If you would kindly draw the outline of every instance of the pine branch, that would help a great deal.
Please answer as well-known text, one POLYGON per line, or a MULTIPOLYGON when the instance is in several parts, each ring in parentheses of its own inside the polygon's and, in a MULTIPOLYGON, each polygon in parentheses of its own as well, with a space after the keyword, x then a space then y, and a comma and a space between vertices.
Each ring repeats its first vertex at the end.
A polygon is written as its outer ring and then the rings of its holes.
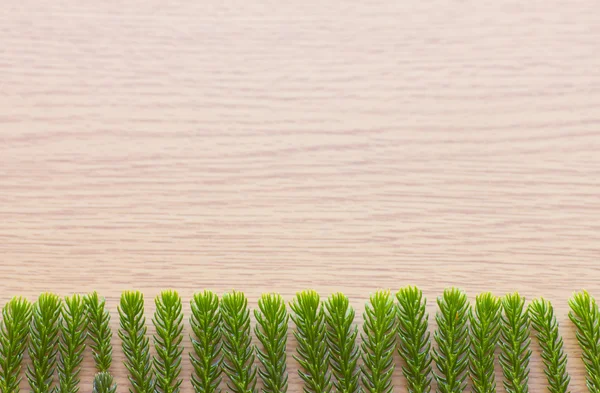
POLYGON ((31 323, 30 327, 29 354, 32 363, 27 367, 27 376, 32 393, 49 393, 55 391, 54 382, 54 373, 56 366, 59 338, 59 332, 61 321, 61 300, 57 295, 49 293, 42 293, 33 306, 31 323))
POLYGON ((494 371, 495 351, 498 344, 500 332, 501 308, 501 303, 500 299, 488 292, 481 294, 476 297, 475 307, 469 310, 470 330, 470 340, 471 340, 469 369, 474 393, 496 393, 495 369, 494 371))
POLYGON ((112 375, 107 372, 100 372, 95 375, 93 383, 93 393, 116 393, 117 390, 117 386, 114 382, 112 375))
POLYGON ((101 372, 109 370, 112 362, 112 346, 111 342, 112 336, 112 331, 110 327, 110 313, 106 308, 105 299, 99 297, 98 293, 94 291, 85 297, 85 301, 88 320, 88 336, 91 342, 90 346, 92 350, 97 371, 101 372))
POLYGON ((362 355, 363 363, 361 379, 365 390, 370 393, 391 393, 393 389, 391 378, 394 370, 393 355, 395 348, 395 337, 396 333, 394 304, 389 290, 385 291, 378 291, 372 295, 366 306, 363 316, 362 355))
POLYGON ((361 389, 359 385, 360 370, 358 366, 358 361, 360 357, 360 351, 356 341, 358 333, 358 327, 354 324, 355 312, 349 303, 349 299, 343 293, 335 293, 329 297, 325 304, 326 311, 327 334, 327 342, 330 354, 330 365, 335 379, 334 384, 338 393, 360 393, 361 389))
POLYGON ((180 378, 183 347, 182 345, 183 335, 183 320, 182 301, 178 293, 174 291, 168 290, 162 292, 155 300, 156 309, 153 321, 156 331, 154 338, 155 347, 157 356, 154 359, 156 382, 155 386, 158 393, 179 393, 183 380, 180 378))
POLYGON ((563 349, 563 340, 559 333, 558 327, 558 323, 554 314, 553 308, 550 302, 542 298, 533 300, 529 307, 529 313, 533 327, 537 334, 538 342, 542 350, 541 356, 545 366, 545 373, 548 379, 549 389, 551 393, 567 393, 570 378, 566 369, 567 361, 567 356, 563 349))
POLYGON ((122 341, 122 347, 126 358, 125 365, 129 373, 128 378, 131 384, 130 393, 154 393, 154 378, 150 350, 149 339, 146 334, 147 333, 146 320, 144 316, 144 298, 142 293, 138 291, 126 291, 121 295, 120 304, 118 308, 120 319, 120 328, 118 334, 122 341))
POLYGON ((437 347, 434 351, 434 359, 439 373, 434 374, 438 385, 438 393, 458 393, 463 392, 466 386, 466 371, 468 363, 469 338, 467 325, 469 304, 466 294, 460 290, 455 288, 445 289, 442 296, 437 300, 439 311, 436 315, 436 320, 438 327, 434 335, 437 347))
POLYGON ((600 314, 598 305, 593 297, 586 291, 582 291, 578 293, 575 293, 569 301, 570 308, 569 317, 577 329, 576 335, 579 345, 582 350, 582 357, 587 373, 586 379, 588 390, 592 393, 600 393, 600 314))
POLYGON ((293 312, 291 317, 296 326, 294 333, 297 343, 297 355, 293 356, 302 368, 297 371, 304 382, 303 392, 308 393, 330 393, 332 385, 331 375, 328 369, 329 361, 329 355, 326 342, 326 328, 324 311, 320 301, 319 294, 313 290, 308 290, 297 293, 290 306, 293 312))
POLYGON ((246 297, 242 292, 233 292, 224 294, 220 305, 223 324, 223 341, 224 361, 223 365, 224 371, 229 379, 228 387, 234 393, 256 393, 256 367, 253 365, 255 358, 254 348, 251 341, 250 313, 246 297))
POLYGON ((219 385, 221 381, 222 365, 222 342, 221 319, 218 296, 213 292, 205 290, 203 293, 198 293, 194 294, 191 304, 192 315, 189 319, 193 334, 191 338, 194 353, 189 355, 194 369, 191 380, 193 386, 196 393, 220 393, 219 385))
POLYGON ((288 386, 288 375, 286 369, 286 353, 288 322, 288 316, 283 298, 278 294, 271 293, 262 295, 258 302, 259 310, 254 311, 257 324, 255 328, 255 333, 262 345, 262 350, 257 349, 257 356, 261 364, 258 372, 263 382, 262 393, 286 393, 288 386))
POLYGON ((405 363, 402 369, 404 375, 407 380, 407 386, 409 393, 429 393, 431 390, 431 364, 432 360, 431 353, 431 339, 428 330, 428 315, 426 311, 426 300, 423 296, 422 291, 415 287, 409 286, 401 289, 396 295, 398 301, 396 311, 398 322, 398 334, 399 338, 398 351, 405 363))
POLYGON ((59 347, 60 359, 58 363, 59 389, 59 393, 76 393, 80 390, 78 386, 80 381, 79 377, 85 346, 87 321, 86 317, 84 300, 82 296, 77 294, 65 298, 62 309, 61 337, 59 341, 59 347))
POLYGON ((32 312, 31 304, 25 299, 20 297, 14 297, 4 307, 2 311, 3 319, 0 331, 0 392, 5 393, 19 393, 20 374, 24 352, 27 345, 32 312))
POLYGON ((507 393, 528 393, 529 360, 531 356, 529 332, 529 319, 525 305, 525 299, 517 293, 506 295, 502 301, 504 312, 502 316, 501 333, 501 353, 499 357, 499 361, 503 371, 505 380, 504 385, 507 393))

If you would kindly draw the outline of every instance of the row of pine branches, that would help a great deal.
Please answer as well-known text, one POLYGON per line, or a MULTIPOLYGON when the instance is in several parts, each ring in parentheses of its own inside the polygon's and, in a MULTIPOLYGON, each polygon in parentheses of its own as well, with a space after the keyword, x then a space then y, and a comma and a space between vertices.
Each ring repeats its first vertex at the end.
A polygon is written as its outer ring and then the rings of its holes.
MULTIPOLYGON (((449 288, 437 299, 436 328, 433 335, 429 334, 427 303, 422 291, 415 287, 404 287, 394 296, 388 291, 376 291, 366 303, 361 330, 355 320, 356 313, 345 294, 336 293, 324 300, 313 290, 299 292, 288 307, 280 295, 271 293, 262 296, 254 313, 255 325, 252 329, 250 308, 244 293, 233 291, 220 297, 212 291, 196 292, 191 301, 190 331, 191 347, 189 359, 193 367, 191 383, 196 393, 220 393, 223 378, 231 393, 257 393, 257 381, 262 380, 262 393, 286 393, 288 388, 287 355, 288 321, 292 319, 297 349, 293 357, 298 362, 305 393, 391 393, 395 351, 403 360, 402 370, 409 393, 430 393, 434 379, 439 393, 460 393, 465 391, 469 380, 475 393, 496 393, 495 362, 499 363, 503 372, 503 386, 508 393, 527 393, 530 361, 530 328, 534 331, 540 350, 550 393, 568 393, 570 378, 567 371, 567 358, 552 305, 542 297, 528 304, 517 292, 500 298, 488 293, 479 294, 472 306, 463 290, 449 288)), ((44 293, 32 304, 22 297, 13 298, 3 307, 0 329, 0 393, 18 393, 25 351, 31 358, 24 371, 32 393, 78 393, 81 365, 86 347, 90 346, 97 372, 93 385, 94 393, 115 393, 117 388, 110 371, 112 360, 110 317, 105 300, 95 292, 85 296, 75 295, 62 299, 55 294, 44 293)), ((182 300, 177 292, 168 289, 156 297, 152 321, 155 331, 151 338, 147 331, 143 293, 136 291, 123 292, 118 306, 120 338, 128 375, 130 393, 180 393, 182 382, 184 320, 182 300)), ((571 297, 569 317, 574 324, 586 371, 587 386, 591 393, 600 393, 600 310, 594 298, 583 290, 571 297)))

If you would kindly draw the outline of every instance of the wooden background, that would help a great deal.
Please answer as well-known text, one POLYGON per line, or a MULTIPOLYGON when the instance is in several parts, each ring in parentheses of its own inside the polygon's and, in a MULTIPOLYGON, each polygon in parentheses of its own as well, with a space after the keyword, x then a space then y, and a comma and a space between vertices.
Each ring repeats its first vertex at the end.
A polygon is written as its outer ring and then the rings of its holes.
MULTIPOLYGON (((297 290, 313 287, 325 296, 336 290, 346 293, 360 313, 369 294, 376 289, 416 284, 424 290, 435 313, 434 299, 446 286, 460 286, 472 298, 485 289, 500 295, 517 289, 529 299, 542 295, 554 301, 568 349, 574 392, 585 391, 584 376, 572 325, 567 320, 567 298, 582 287, 600 297, 600 22, 600 3, 594 0, 470 1, 220 1, 148 0, 141 1, 7 0, 0 15, 0 301, 21 293, 33 300, 40 291, 83 292, 96 289, 107 297, 114 318, 119 293, 133 287, 146 293, 149 313, 153 311, 152 299, 162 288, 177 288, 188 302, 193 292, 204 289, 245 291, 254 307, 260 293, 277 290, 289 301, 297 290)), ((538 352, 532 363, 531 392, 546 391, 538 352)), ((122 392, 127 391, 121 351, 116 348, 114 368, 122 392)), ((296 362, 290 359, 290 393, 301 392, 296 362)), ((93 372, 89 355, 82 376, 87 392, 93 372)), ((189 363, 185 363, 183 392, 191 392, 189 363)), ((399 367, 393 380, 397 391, 405 391, 399 367)))

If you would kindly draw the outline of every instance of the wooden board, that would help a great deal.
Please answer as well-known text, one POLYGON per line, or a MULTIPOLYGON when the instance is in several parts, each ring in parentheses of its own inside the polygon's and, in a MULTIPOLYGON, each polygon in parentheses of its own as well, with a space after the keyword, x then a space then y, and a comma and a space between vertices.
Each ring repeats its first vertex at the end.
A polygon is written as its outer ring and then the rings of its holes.
MULTIPOLYGON (((444 287, 459 286, 472 298, 485 289, 500 295, 517 289, 529 299, 542 295, 554 301, 570 358, 573 392, 584 392, 585 380, 573 329, 567 318, 567 298, 582 287, 600 297, 600 28, 597 1, 396 2, 392 1, 140 1, 8 0, 0 16, 0 301, 20 293, 33 300, 40 291, 83 292, 96 289, 107 297, 114 317, 119 293, 133 287, 145 292, 151 313, 153 297, 163 288, 177 288, 188 301, 192 293, 205 288, 245 290, 253 306, 261 292, 278 291, 289 301, 297 290, 313 287, 325 296, 336 290, 346 293, 361 313, 367 296, 376 289, 418 284, 430 299, 430 312, 444 287)), ((539 355, 535 347, 530 391, 545 392, 539 355)), ((301 392, 296 363, 290 358, 290 393, 301 392)), ((115 374, 126 392, 121 350, 115 350, 115 374)), ((189 363, 185 363, 183 392, 191 392, 189 363)), ((89 385, 93 370, 88 356, 82 380, 89 385)), ((404 391, 399 367, 394 374, 395 391, 404 391)))

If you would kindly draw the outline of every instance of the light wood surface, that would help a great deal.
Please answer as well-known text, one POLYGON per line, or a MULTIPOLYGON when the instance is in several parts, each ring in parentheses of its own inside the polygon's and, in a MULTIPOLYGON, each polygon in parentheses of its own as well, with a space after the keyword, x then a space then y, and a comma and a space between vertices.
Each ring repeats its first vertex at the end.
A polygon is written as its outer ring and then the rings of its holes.
MULTIPOLYGON (((435 298, 447 286, 460 286, 473 298, 479 291, 490 290, 500 295, 517 289, 529 299, 542 295, 554 301, 570 358, 573 392, 584 392, 585 380, 573 329, 567 318, 567 298, 582 287, 600 297, 600 30, 598 1, 347 1, 143 1, 7 0, 0 17, 0 301, 20 293, 33 300, 40 291, 83 292, 95 289, 107 297, 117 329, 116 305, 122 289, 138 288, 146 293, 149 323, 153 297, 163 288, 177 288, 188 302, 193 292, 209 287, 220 292, 233 288, 245 291, 254 307, 261 292, 278 291, 289 301, 297 290, 313 287, 325 296, 336 290, 346 293, 360 313, 369 294, 376 289, 418 284, 429 298, 432 318, 435 298)), ((546 391, 539 355, 534 344, 530 391, 546 391)), ((127 389, 121 351, 116 348, 114 368, 123 393, 127 389)), ((290 393, 301 392, 296 363, 290 358, 290 393)), ((189 363, 185 362, 183 392, 191 392, 189 363)), ((88 356, 82 381, 89 385, 93 372, 88 356)), ((399 367, 394 376, 395 391, 405 391, 399 367)))

